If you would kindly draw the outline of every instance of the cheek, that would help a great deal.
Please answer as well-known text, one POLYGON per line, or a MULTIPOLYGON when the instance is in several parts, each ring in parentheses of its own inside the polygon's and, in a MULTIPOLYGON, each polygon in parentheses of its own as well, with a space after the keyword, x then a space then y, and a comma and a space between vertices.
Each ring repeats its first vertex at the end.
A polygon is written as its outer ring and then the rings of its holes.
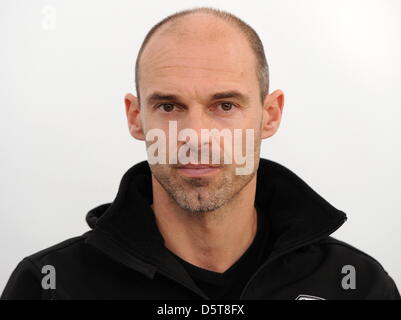
POLYGON ((169 131, 168 128, 168 121, 163 121, 159 119, 153 115, 149 112, 143 112, 143 114, 141 114, 141 122, 143 130, 145 134, 150 130, 155 129, 162 130, 164 133, 167 138, 167 136, 169 131))
POLYGON ((242 125, 242 143, 243 149, 242 147, 243 152, 245 152, 247 144, 252 143, 253 143, 255 151, 257 147, 260 142, 261 138, 261 130, 263 122, 262 117, 262 112, 259 116, 250 118, 242 125), (246 133, 249 132, 251 133, 246 133))

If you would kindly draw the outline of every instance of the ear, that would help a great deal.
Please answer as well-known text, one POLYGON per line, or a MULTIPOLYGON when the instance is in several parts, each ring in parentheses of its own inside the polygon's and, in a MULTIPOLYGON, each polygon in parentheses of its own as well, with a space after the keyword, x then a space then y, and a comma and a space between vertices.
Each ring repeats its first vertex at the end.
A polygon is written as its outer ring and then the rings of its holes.
POLYGON ((279 127, 281 121, 283 108, 284 104, 284 94, 281 90, 277 90, 266 96, 264 101, 263 108, 263 112, 261 134, 261 138, 264 139, 268 138, 274 135, 277 131, 279 127))
POLYGON ((125 95, 125 109, 127 118, 128 126, 130 133, 135 139, 141 140, 145 140, 145 135, 144 135, 141 121, 140 116, 140 111, 138 98, 129 93, 125 95))

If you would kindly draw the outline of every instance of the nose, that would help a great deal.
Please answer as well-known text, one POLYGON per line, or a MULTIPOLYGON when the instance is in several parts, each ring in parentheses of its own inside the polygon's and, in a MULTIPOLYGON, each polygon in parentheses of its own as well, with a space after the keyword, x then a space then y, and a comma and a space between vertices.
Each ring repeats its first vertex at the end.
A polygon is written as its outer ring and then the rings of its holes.
POLYGON ((213 121, 207 113, 203 106, 199 105, 193 105, 188 109, 186 114, 184 118, 179 121, 178 126, 178 130, 189 129, 193 130, 197 135, 200 141, 201 133, 201 129, 209 129, 213 125, 213 121))
POLYGON ((197 146, 192 139, 187 136, 185 141, 181 140, 176 143, 180 146, 187 143, 191 148, 197 148, 198 158, 200 160, 202 152, 204 152, 206 148, 211 148, 211 139, 202 139, 202 128, 207 130, 213 128, 214 122, 203 105, 191 105, 187 110, 185 116, 181 118, 178 122, 178 126, 177 128, 179 133, 181 132, 185 135, 190 132, 196 135, 197 146), (189 131, 184 129, 190 129, 189 131))

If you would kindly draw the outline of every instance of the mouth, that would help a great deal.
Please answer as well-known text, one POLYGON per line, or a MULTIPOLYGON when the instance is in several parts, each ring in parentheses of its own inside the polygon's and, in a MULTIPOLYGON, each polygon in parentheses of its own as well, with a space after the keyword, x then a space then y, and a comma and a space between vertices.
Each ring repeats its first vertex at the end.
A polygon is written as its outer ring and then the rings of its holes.
POLYGON ((209 176, 218 172, 221 168, 221 166, 213 165, 207 165, 201 164, 197 165, 193 164, 187 164, 189 165, 185 165, 179 166, 177 167, 177 171, 181 174, 187 177, 200 177, 209 176))

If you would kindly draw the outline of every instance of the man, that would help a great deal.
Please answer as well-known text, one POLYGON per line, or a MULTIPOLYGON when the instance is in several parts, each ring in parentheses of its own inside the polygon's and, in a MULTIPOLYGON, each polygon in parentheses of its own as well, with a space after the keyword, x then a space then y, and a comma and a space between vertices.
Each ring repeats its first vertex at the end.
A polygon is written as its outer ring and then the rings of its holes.
POLYGON ((146 141, 149 162, 142 162, 129 169, 123 177, 115 201, 93 208, 87 215, 87 221, 92 230, 23 259, 14 271, 2 295, 3 299, 344 299, 399 299, 400 295, 393 280, 376 260, 353 247, 329 236, 347 220, 345 214, 334 208, 291 171, 275 162, 260 158, 260 141, 274 135, 280 124, 284 101, 283 91, 277 90, 269 93, 268 69, 262 43, 253 29, 242 21, 228 13, 210 8, 198 8, 177 13, 164 19, 148 33, 139 52, 136 65, 136 96, 127 93, 125 101, 129 130, 134 138, 146 141), (229 137, 236 130, 253 134, 224 144, 211 135, 205 140, 192 140, 190 133, 201 137, 205 129, 217 129, 229 137), (233 158, 232 146, 241 152, 245 151, 251 164, 247 173, 240 161, 225 161, 233 158), (205 155, 206 162, 198 162, 206 147, 210 152, 205 155), (173 129, 188 133, 179 136, 173 129), (155 130, 164 134, 155 139, 155 130), (210 160, 217 155, 222 157, 216 161, 210 160), (176 145, 163 146, 167 141, 176 145))

